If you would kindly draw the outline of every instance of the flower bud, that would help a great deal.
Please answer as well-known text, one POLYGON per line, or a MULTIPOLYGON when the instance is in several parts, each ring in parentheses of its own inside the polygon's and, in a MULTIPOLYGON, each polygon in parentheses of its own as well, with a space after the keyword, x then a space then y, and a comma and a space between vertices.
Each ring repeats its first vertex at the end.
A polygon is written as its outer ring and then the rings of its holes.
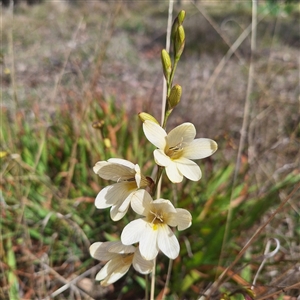
POLYGON ((182 89, 180 85, 177 84, 173 86, 170 92, 170 94, 168 98, 169 109, 172 109, 176 107, 180 101, 182 93, 182 89))
POLYGON ((143 112, 141 112, 140 114, 139 112, 139 117, 143 123, 144 122, 147 120, 154 122, 159 125, 160 125, 158 121, 151 115, 147 113, 143 112))
POLYGON ((177 17, 178 19, 179 25, 183 25, 182 24, 185 18, 186 14, 187 13, 183 10, 181 10, 178 15, 177 17))
POLYGON ((182 25, 180 25, 177 30, 176 34, 175 35, 174 46, 174 50, 175 58, 178 59, 179 59, 184 49, 185 43, 185 34, 184 29, 182 25))
POLYGON ((164 75, 167 81, 169 81, 170 75, 172 70, 172 66, 170 57, 168 52, 164 49, 163 49, 161 53, 161 58, 162 62, 163 70, 164 75))
POLYGON ((183 10, 182 9, 174 20, 173 25, 172 23, 171 33, 171 37, 173 41, 175 37, 175 35, 179 26, 182 25, 183 22, 185 18, 186 12, 183 10))

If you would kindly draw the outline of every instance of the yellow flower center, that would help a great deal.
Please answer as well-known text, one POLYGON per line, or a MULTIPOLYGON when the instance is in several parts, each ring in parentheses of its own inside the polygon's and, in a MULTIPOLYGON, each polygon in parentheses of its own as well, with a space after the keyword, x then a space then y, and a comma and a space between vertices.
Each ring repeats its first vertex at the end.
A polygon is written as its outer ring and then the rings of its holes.
POLYGON ((152 210, 150 210, 148 215, 147 218, 148 222, 151 223, 152 227, 153 230, 157 230, 159 226, 167 223, 167 220, 168 218, 166 214, 163 213, 165 212, 158 211, 154 209, 152 210))
POLYGON ((181 142, 174 146, 168 147, 168 144, 165 149, 165 151, 164 149, 166 155, 169 156, 172 160, 180 158, 182 155, 184 146, 182 140, 181 142))

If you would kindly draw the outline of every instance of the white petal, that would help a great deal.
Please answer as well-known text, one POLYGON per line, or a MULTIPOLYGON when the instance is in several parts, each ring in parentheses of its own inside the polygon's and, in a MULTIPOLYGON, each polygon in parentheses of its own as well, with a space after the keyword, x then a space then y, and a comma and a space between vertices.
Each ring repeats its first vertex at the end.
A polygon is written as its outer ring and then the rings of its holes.
POLYGON ((113 198, 108 198, 107 200, 107 192, 108 194, 110 189, 111 191, 112 187, 113 186, 107 186, 99 192, 97 196, 96 195, 95 204, 96 208, 101 209, 103 209, 111 206, 115 203, 115 199, 113 198))
POLYGON ((119 254, 113 253, 109 253, 107 249, 111 244, 113 242, 106 242, 104 243, 100 242, 96 242, 91 245, 89 249, 90 255, 94 258, 101 261, 105 261, 110 260, 116 257, 119 254))
POLYGON ((183 153, 182 155, 187 158, 192 159, 201 159, 207 157, 211 155, 216 151, 218 147, 216 142, 210 139, 202 138, 198 138, 200 139, 196 139, 186 146, 184 148, 183 153))
POLYGON ((111 253, 125 254, 134 253, 135 253, 136 249, 134 246, 130 245, 125 245, 120 241, 116 241, 112 242, 106 242, 111 244, 107 247, 107 251, 111 253))
POLYGON ((131 245, 138 242, 143 234, 143 232, 146 226, 146 222, 142 219, 139 219, 135 220, 126 225, 123 230, 121 236, 121 240, 124 245, 131 245))
POLYGON ((193 181, 197 181, 201 179, 202 175, 200 168, 196 163, 186 158, 182 157, 180 159, 176 160, 176 164, 179 171, 182 174, 187 178, 193 181))
POLYGON ((164 199, 156 199, 158 200, 154 200, 152 204, 152 207, 155 207, 155 211, 162 211, 164 213, 175 213, 177 212, 172 203, 171 202, 171 201, 164 199))
POLYGON ((101 283, 102 286, 106 286, 115 282, 127 273, 131 265, 131 263, 129 260, 125 260, 125 263, 121 256, 116 259, 110 260, 100 271, 96 276, 96 280, 103 280, 101 283))
POLYGON ((120 182, 106 187, 100 191, 95 200, 95 206, 99 209, 101 209, 109 207, 113 205, 117 205, 119 202, 123 202, 130 194, 136 190, 136 186, 135 183, 131 182, 120 182))
POLYGON ((159 249, 167 256, 172 259, 174 259, 178 256, 180 248, 178 241, 176 237, 172 231, 168 226, 164 224, 165 225, 161 225, 158 231, 158 237, 157 241, 159 249))
POLYGON ((154 145, 158 148, 163 149, 165 148, 166 143, 166 139, 167 134, 163 128, 157 124, 151 121, 147 120, 143 123, 143 127, 144 133, 147 139, 154 145))
POLYGON ((169 215, 168 224, 168 225, 173 227, 177 226, 178 230, 183 230, 191 226, 192 222, 192 217, 189 211, 185 210, 186 209, 177 208, 176 211, 176 213, 172 213, 169 215))
POLYGON ((107 160, 109 161, 108 162, 121 165, 125 166, 131 169, 135 169, 135 165, 131 162, 130 161, 118 158, 111 158, 107 160))
POLYGON ((133 164, 133 168, 120 164, 109 162, 106 163, 106 164, 102 162, 98 162, 94 167, 94 171, 97 170, 97 174, 102 178, 106 180, 111 180, 119 182, 125 180, 131 179, 134 178, 135 174, 134 166, 133 164))
POLYGON ((128 210, 129 206, 128 206, 126 210, 121 211, 119 210, 119 206, 112 206, 111 210, 110 211, 110 215, 112 220, 116 222, 117 221, 118 221, 124 217, 128 210))
POLYGON ((153 201, 153 200, 150 194, 145 190, 139 190, 134 193, 134 194, 131 201, 131 206, 134 211, 138 214, 145 216, 149 210, 150 209, 150 205, 153 201))
POLYGON ((194 139, 196 135, 196 130, 193 124, 191 123, 184 123, 172 129, 168 134, 167 139, 168 148, 169 147, 173 147, 182 143, 191 143, 194 139))
POLYGON ((154 149, 154 155, 155 161, 158 165, 166 167, 167 166, 171 163, 172 163, 172 162, 169 156, 166 155, 164 151, 160 149, 156 149, 155 151, 154 149))
POLYGON ((147 260, 151 260, 155 258, 157 255, 159 250, 157 244, 158 226, 154 226, 149 223, 144 222, 147 224, 144 228, 143 233, 140 238, 140 241, 139 246, 140 252, 143 258, 147 260))
POLYGON ((136 172, 135 176, 135 180, 138 188, 140 188, 141 178, 141 173, 139 165, 136 164, 135 167, 135 172, 136 172))
POLYGON ((93 168, 93 171, 97 174, 100 169, 104 166, 108 164, 108 162, 104 161, 101 161, 97 162, 93 168))
POLYGON ((140 253, 139 248, 137 248, 133 258, 132 264, 136 271, 137 271, 142 274, 147 274, 151 272, 153 268, 154 262, 153 260, 146 260, 142 257, 140 253))
POLYGON ((166 173, 170 181, 174 183, 178 183, 182 181, 183 180, 183 176, 179 171, 175 162, 172 161, 165 169, 166 169, 166 173))
POLYGON ((123 202, 120 202, 120 206, 119 204, 118 209, 120 212, 127 211, 132 199, 133 199, 135 191, 133 192, 132 192, 127 196, 128 197, 124 199, 123 202))

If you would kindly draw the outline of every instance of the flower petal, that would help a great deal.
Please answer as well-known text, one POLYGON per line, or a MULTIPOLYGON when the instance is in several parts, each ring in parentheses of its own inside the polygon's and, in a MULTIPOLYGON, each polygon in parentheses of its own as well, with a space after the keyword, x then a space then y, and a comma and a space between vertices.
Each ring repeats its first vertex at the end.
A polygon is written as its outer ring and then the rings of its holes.
POLYGON ((216 151, 218 147, 216 142, 210 139, 204 138, 198 138, 200 139, 196 139, 186 146, 184 147, 183 152, 183 156, 189 159, 201 159, 207 157, 211 155, 216 151))
MULTIPOLYGON (((120 164, 109 162, 104 162, 100 161, 102 162, 97 162, 93 169, 95 173, 105 180, 112 180, 118 182, 125 180, 131 179, 135 177, 135 171, 134 166, 133 164, 133 168, 120 164)), ((118 159, 113 159, 118 161, 120 160, 118 159)))
POLYGON ((166 173, 170 181, 174 183, 178 183, 182 181, 183 180, 183 176, 178 169, 176 163, 172 161, 165 169, 166 169, 166 173))
POLYGON ((171 202, 171 201, 164 199, 157 199, 152 202, 151 207, 156 208, 153 210, 158 211, 160 211, 164 213, 164 214, 169 213, 176 213, 176 210, 171 202))
POLYGON ((104 242, 106 243, 99 242, 95 242, 97 243, 93 243, 89 248, 90 255, 94 258, 101 261, 103 260, 104 261, 110 260, 116 257, 119 254, 113 253, 109 253, 107 248, 110 246, 112 242, 104 242))
POLYGON ((119 206, 112 206, 110 212, 111 219, 116 222, 117 221, 118 221, 123 218, 126 213, 127 213, 129 206, 127 206, 127 209, 122 211, 119 210, 119 206))
POLYGON ((176 208, 176 213, 172 213, 169 215, 168 224, 168 225, 173 227, 177 226, 178 230, 183 230, 191 226, 192 222, 192 217, 189 211, 180 208, 176 208))
POLYGON ((159 225, 157 241, 159 249, 167 256, 171 259, 175 259, 178 255, 180 250, 180 247, 178 241, 176 237, 170 228, 165 224, 164 224, 160 226, 159 225))
POLYGON ((184 144, 187 143, 191 143, 194 139, 196 135, 196 130, 193 124, 191 123, 184 123, 172 129, 168 134, 167 139, 168 148, 169 147, 173 147, 182 143, 184 144))
POLYGON ((172 162, 172 161, 169 156, 166 155, 164 151, 160 149, 156 149, 155 151, 154 149, 154 155, 155 161, 158 165, 166 167, 167 166, 171 164, 172 162))
POLYGON ((135 167, 135 165, 131 162, 127 160, 118 158, 112 158, 108 159, 108 162, 121 165, 125 166, 131 169, 134 169, 135 167))
POLYGON ((147 211, 149 211, 151 203, 153 202, 153 200, 149 193, 145 190, 139 190, 135 192, 133 197, 131 201, 131 206, 134 211, 138 214, 145 216, 147 211))
POLYGON ((131 261, 127 259, 125 261, 121 255, 117 258, 109 261, 100 271, 96 276, 95 280, 103 280, 101 283, 102 286, 106 286, 115 282, 127 273, 131 265, 131 261))
POLYGON ((138 242, 143 234, 143 232, 146 226, 147 226, 146 222, 142 219, 138 219, 133 221, 132 221, 124 227, 124 228, 121 235, 121 240, 124 245, 131 245, 138 242))
POLYGON ((107 248, 107 251, 111 253, 125 254, 134 253, 135 253, 136 249, 137 248, 131 245, 125 245, 120 241, 116 241, 112 242, 106 242, 110 244, 107 248))
POLYGON ((182 157, 181 158, 176 160, 176 165, 180 173, 184 175, 187 178, 193 181, 197 181, 201 179, 202 175, 200 168, 196 163, 186 158, 182 157))
POLYGON ((147 223, 145 221, 146 225, 143 229, 143 233, 140 238, 139 245, 140 252, 143 258, 147 260, 151 260, 155 258, 156 257, 158 253, 157 238, 159 229, 158 226, 154 226, 153 224, 147 223))
POLYGON ((106 164, 110 164, 106 161, 100 161, 98 162, 97 162, 93 168, 93 171, 97 174, 98 172, 102 167, 108 165, 106 164))
POLYGON ((146 137, 151 143, 157 147, 157 148, 164 149, 166 144, 166 139, 167 134, 163 128, 157 124, 152 121, 146 120, 147 121, 143 122, 143 127, 144 133, 146 137))
POLYGON ((134 182, 120 182, 106 187, 99 192, 95 200, 95 206, 99 209, 101 209, 109 207, 113 205, 115 205, 119 202, 123 202, 132 192, 136 190, 136 186, 134 182))
POLYGON ((142 257, 140 253, 139 248, 137 248, 133 258, 132 264, 135 270, 142 274, 147 274, 151 272, 154 264, 154 261, 152 260, 146 260, 142 257))

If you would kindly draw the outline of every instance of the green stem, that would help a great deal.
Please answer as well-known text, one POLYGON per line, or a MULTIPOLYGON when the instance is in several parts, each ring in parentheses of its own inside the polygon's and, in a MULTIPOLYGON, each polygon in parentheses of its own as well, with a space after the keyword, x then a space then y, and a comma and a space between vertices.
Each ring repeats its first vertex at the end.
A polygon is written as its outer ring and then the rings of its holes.
POLYGON ((168 97, 169 97, 172 86, 174 75, 177 67, 178 61, 179 63, 179 58, 175 58, 174 65, 171 72, 169 80, 167 82, 167 88, 166 103, 164 119, 162 128, 166 129, 166 125, 168 118, 172 111, 172 110, 169 109, 168 104, 168 97))

